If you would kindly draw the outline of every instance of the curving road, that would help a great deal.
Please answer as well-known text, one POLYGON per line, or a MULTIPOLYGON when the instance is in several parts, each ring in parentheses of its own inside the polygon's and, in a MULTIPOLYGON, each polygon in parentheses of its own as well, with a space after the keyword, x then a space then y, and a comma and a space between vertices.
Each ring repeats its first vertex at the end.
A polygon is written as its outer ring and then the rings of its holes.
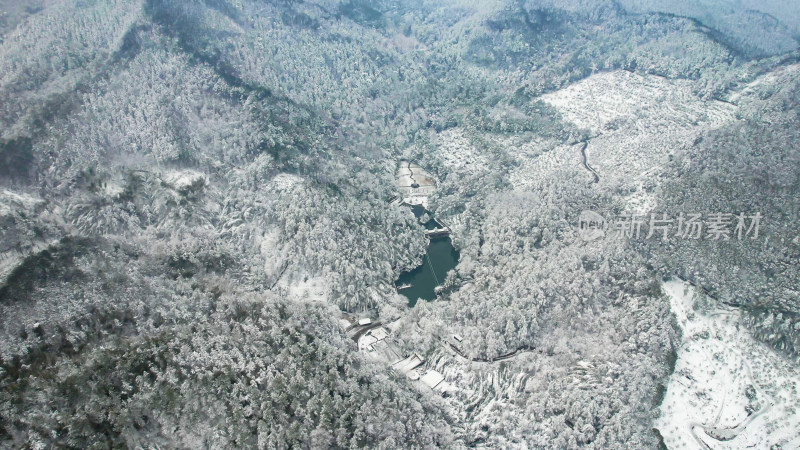
POLYGON ((598 183, 600 179, 599 175, 593 168, 589 166, 587 162, 586 149, 588 146, 588 140, 583 142, 581 149, 582 163, 587 170, 593 175, 594 179, 593 183, 598 183))
POLYGON ((693 437, 698 444, 703 448, 711 450, 711 448, 696 431, 698 429, 702 430, 704 435, 719 443, 733 440, 741 434, 749 424, 775 406, 775 402, 772 397, 767 394, 755 380, 752 374, 752 370, 749 364, 741 353, 734 350, 735 353, 739 353, 741 359, 741 363, 745 370, 745 374, 750 380, 751 384, 756 390, 757 394, 757 398, 762 399, 767 403, 760 410, 751 414, 737 425, 733 427, 720 427, 716 426, 725 404, 725 400, 727 396, 723 398, 719 413, 713 425, 709 425, 697 422, 690 423, 690 430, 693 437))
POLYGON ((460 356, 470 361, 474 362, 489 363, 497 362, 510 359, 523 353, 535 351, 535 348, 530 346, 525 346, 521 347, 516 350, 506 354, 491 358, 487 359, 483 358, 469 358, 454 345, 449 342, 445 343, 456 353, 460 356))

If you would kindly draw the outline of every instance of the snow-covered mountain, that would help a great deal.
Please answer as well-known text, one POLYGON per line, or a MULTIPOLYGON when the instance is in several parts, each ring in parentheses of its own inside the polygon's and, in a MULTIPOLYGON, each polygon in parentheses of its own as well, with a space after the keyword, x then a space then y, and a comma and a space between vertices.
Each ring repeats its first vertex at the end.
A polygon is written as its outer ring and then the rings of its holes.
POLYGON ((795 400, 800 339, 800 135, 800 11, 791 0, 741 1, 526 0, 522 1, 0 0, 0 448, 664 448, 793 448, 797 442, 795 400), (396 282, 401 273, 433 266, 423 223, 434 216, 458 253, 458 265, 436 284, 437 299, 409 307, 396 282), (400 163, 425 173, 425 186, 404 186, 428 211, 421 222, 403 202, 396 177, 400 163), (587 240, 581 225, 605 227, 587 240))

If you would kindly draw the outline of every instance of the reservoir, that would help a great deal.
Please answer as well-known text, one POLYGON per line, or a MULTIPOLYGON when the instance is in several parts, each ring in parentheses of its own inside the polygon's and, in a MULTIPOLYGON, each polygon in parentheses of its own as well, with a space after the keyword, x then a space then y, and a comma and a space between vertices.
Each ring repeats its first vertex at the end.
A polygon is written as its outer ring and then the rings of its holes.
MULTIPOLYGON (((420 298, 429 301, 436 299, 436 287, 443 283, 448 272, 456 267, 459 257, 458 251, 453 246, 449 236, 431 237, 426 249, 426 253, 423 257, 423 263, 415 269, 402 273, 396 282, 400 293, 407 297, 409 301, 409 306, 413 307, 420 298)), ((414 204, 411 208, 418 219, 427 213, 430 218, 431 214, 421 206, 414 204)), ((439 228, 437 222, 432 218, 423 224, 427 231, 439 228)))

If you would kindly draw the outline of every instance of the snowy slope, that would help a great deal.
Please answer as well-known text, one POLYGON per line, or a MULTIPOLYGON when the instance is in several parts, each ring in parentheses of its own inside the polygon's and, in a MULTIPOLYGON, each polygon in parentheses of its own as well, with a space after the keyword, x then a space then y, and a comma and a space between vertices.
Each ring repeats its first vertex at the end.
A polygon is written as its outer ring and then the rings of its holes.
MULTIPOLYGON (((691 82, 683 80, 674 80, 652 75, 645 76, 621 70, 596 74, 558 91, 543 95, 540 99, 559 111, 565 120, 590 133, 586 149, 587 163, 599 174, 601 186, 619 186, 631 192, 627 202, 631 210, 646 212, 651 205, 649 188, 656 184, 670 158, 683 148, 691 147, 696 139, 708 130, 721 127, 736 120, 736 105, 719 101, 702 99, 692 91, 691 82)), ((557 170, 566 167, 573 167, 583 171, 580 152, 581 144, 566 145, 562 144, 534 159, 523 158, 518 177, 512 174, 512 183, 524 184, 526 174, 557 170)), ((591 181, 591 175, 587 170, 586 178, 591 181)))
POLYGON ((746 329, 739 327, 740 311, 733 309, 714 309, 706 313, 693 310, 695 303, 703 299, 689 283, 678 280, 664 283, 664 290, 670 298, 673 311, 683 332, 683 339, 674 373, 671 377, 656 426, 670 449, 777 448, 800 448, 800 395, 800 372, 791 363, 752 338, 746 329))

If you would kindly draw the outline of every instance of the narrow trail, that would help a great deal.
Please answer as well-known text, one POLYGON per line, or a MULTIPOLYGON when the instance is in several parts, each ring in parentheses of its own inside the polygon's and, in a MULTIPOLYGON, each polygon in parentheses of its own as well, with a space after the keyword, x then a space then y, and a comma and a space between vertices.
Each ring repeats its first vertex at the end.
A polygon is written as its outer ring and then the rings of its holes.
MULTIPOLYGON (((588 137, 583 143, 581 150, 582 162, 585 168, 590 172, 591 172, 594 178, 594 183, 599 183, 600 177, 596 171, 588 165, 586 151, 589 141, 588 137)), ((593 91, 591 81, 587 84, 592 103, 595 117, 599 133, 602 133, 602 122, 597 109, 599 105, 596 100, 593 91)), ((595 66, 592 70, 592 75, 597 69, 595 66)))
POLYGON ((413 170, 411 166, 411 162, 409 161, 406 162, 406 167, 409 171, 409 177, 412 182, 412 186, 414 184, 419 184, 415 178, 414 179, 414 174, 413 170))
POLYGON ((587 161, 586 150, 588 146, 588 140, 584 141, 580 151, 581 153, 583 166, 593 175, 594 179, 593 183, 598 183, 600 179, 599 175, 593 168, 589 166, 587 161))
POLYGON ((755 420, 775 406, 776 402, 772 396, 768 395, 756 381, 752 373, 752 369, 743 354, 735 350, 731 350, 737 354, 741 362, 740 366, 744 368, 742 376, 747 377, 757 393, 757 397, 766 403, 757 411, 750 414, 736 426, 730 427, 722 427, 718 426, 719 421, 727 399, 727 391, 720 405, 720 410, 712 425, 695 422, 690 422, 690 431, 692 436, 698 444, 707 449, 712 449, 705 441, 697 431, 697 429, 702 430, 702 434, 718 443, 730 441, 736 438, 755 420))
POLYGON ((269 291, 273 290, 279 282, 287 270, 290 264, 286 263, 278 275, 275 280, 268 289, 269 291))
POLYGON ((498 362, 511 359, 519 355, 525 353, 532 352, 536 349, 534 347, 526 346, 521 347, 509 353, 492 358, 487 359, 485 358, 470 358, 463 354, 456 346, 449 342, 446 344, 457 354, 463 358, 471 362, 490 363, 498 362))

